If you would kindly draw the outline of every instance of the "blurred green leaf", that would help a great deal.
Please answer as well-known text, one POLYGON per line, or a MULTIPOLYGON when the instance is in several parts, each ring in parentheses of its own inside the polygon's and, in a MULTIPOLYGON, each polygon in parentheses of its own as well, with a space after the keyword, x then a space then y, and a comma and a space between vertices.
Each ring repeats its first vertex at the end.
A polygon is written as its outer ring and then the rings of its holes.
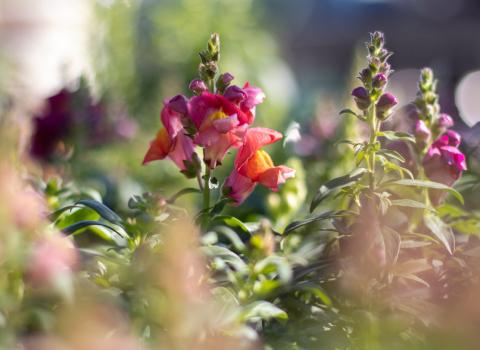
POLYGON ((341 189, 345 187, 353 184, 363 176, 363 174, 367 172, 367 169, 363 168, 358 168, 350 174, 339 177, 331 180, 327 182, 319 188, 312 201, 310 208, 310 212, 313 212, 316 207, 333 191, 341 189))
POLYGON ((258 301, 250 304, 245 307, 240 317, 241 321, 245 322, 259 320, 259 319, 267 321, 271 319, 276 319, 286 321, 288 317, 287 313, 278 307, 271 303, 266 301, 258 301))
POLYGON ((424 180, 408 179, 396 180, 398 181, 389 182, 388 185, 392 185, 409 186, 426 188, 431 189, 445 190, 450 192, 459 202, 463 204, 464 202, 462 195, 459 192, 452 188, 443 184, 435 182, 424 180))
POLYGON ((298 221, 295 221, 289 224, 285 229, 283 233, 285 235, 301 227, 317 221, 327 220, 328 219, 340 217, 347 215, 348 215, 348 211, 328 211, 323 213, 322 213, 306 219, 298 221))
POLYGON ((413 143, 415 142, 415 138, 411 135, 407 133, 403 132, 387 131, 382 131, 377 133, 378 138, 379 137, 384 137, 389 140, 392 141, 408 141, 413 143))
POLYGON ((427 212, 424 217, 424 222, 427 227, 442 243, 450 254, 453 254, 455 247, 455 238, 453 233, 450 227, 446 224, 437 216, 431 213, 427 212))

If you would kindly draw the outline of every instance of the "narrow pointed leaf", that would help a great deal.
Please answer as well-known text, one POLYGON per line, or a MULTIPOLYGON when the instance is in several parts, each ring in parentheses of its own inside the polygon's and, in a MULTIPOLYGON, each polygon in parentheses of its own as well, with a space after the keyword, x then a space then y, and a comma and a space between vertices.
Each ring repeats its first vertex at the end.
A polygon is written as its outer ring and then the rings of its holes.
POLYGON ((451 228, 446 224, 437 216, 428 212, 424 217, 424 222, 427 227, 440 241, 445 247, 450 254, 453 254, 455 247, 455 238, 451 228))
POLYGON ((404 186, 409 186, 427 188, 432 189, 445 190, 450 192, 459 202, 463 204, 464 202, 462 195, 457 191, 451 187, 445 185, 441 183, 431 181, 423 180, 403 179, 388 183, 390 184, 404 186))
POLYGON ((310 224, 314 222, 319 221, 335 218, 348 215, 348 211, 329 211, 311 217, 303 220, 297 221, 295 221, 289 224, 285 229, 283 233, 285 235, 303 226, 310 224))
POLYGON ((119 216, 113 211, 105 205, 103 203, 93 200, 81 200, 76 203, 90 208, 97 212, 100 216, 106 220, 116 224, 121 224, 123 221, 121 217, 119 216))

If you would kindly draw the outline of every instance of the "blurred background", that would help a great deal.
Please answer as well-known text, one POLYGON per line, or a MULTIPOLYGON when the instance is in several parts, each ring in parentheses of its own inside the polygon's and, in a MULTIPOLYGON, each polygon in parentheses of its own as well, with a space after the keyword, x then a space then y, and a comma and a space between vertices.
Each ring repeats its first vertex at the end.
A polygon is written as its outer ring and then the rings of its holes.
MULTIPOLYGON (((457 129, 463 133, 472 153, 476 151, 480 117, 480 21, 480 2, 476 0, 145 0, 0 0, 0 106, 3 116, 8 115, 20 125, 19 147, 35 159, 43 176, 57 174, 97 188, 105 197, 106 203, 117 209, 123 207, 130 196, 148 189, 165 191, 187 182, 169 162, 157 162, 146 167, 141 166, 142 158, 159 125, 159 115, 163 100, 179 93, 188 94, 188 82, 197 76, 198 55, 212 31, 220 33, 222 41, 221 71, 233 73, 239 86, 245 81, 263 88, 268 98, 257 110, 258 123, 284 131, 293 122, 299 122, 303 136, 298 142, 275 149, 276 162, 299 157, 311 175, 309 180, 314 185, 334 175, 343 174, 351 165, 342 163, 342 155, 333 149, 333 140, 344 134, 351 136, 357 132, 346 124, 339 125, 338 111, 346 106, 358 69, 364 61, 365 52, 363 44, 372 30, 385 31, 388 48, 396 53, 391 61, 395 72, 389 89, 398 96, 401 106, 414 100, 420 68, 432 66, 439 81, 442 109, 454 117, 457 129)), ((250 200, 249 210, 265 210, 255 194, 250 200)))

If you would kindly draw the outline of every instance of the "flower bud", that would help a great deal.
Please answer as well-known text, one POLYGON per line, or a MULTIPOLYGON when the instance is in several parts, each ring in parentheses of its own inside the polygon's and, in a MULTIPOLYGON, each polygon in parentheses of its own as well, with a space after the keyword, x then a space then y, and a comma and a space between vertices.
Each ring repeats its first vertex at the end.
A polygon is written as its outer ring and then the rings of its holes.
POLYGON ((177 95, 171 99, 168 103, 168 107, 174 111, 183 115, 189 114, 188 113, 188 103, 186 97, 182 95, 177 95))
POLYGON ((234 76, 228 72, 223 74, 219 77, 219 79, 225 86, 229 85, 232 80, 233 82, 234 76))
POLYGON ((224 97, 231 101, 235 103, 239 103, 247 98, 247 95, 244 90, 239 87, 235 85, 232 85, 227 88, 224 94, 224 97))
POLYGON ((364 84, 364 85, 368 86, 371 82, 372 77, 371 76, 371 72, 368 68, 364 68, 359 74, 359 78, 364 84))
POLYGON ((398 104, 398 102, 396 98, 393 94, 389 93, 384 93, 379 99, 376 105, 377 110, 376 111, 376 115, 378 119, 383 120, 387 119, 390 114, 390 110, 396 105, 398 104))
POLYGON ((445 131, 450 128, 453 127, 454 123, 452 117, 447 114, 443 113, 439 115, 437 121, 436 119, 435 125, 436 127, 443 131, 445 131))
POLYGON ((193 79, 189 85, 189 89, 195 93, 196 94, 200 94, 203 92, 208 90, 208 89, 204 81, 200 79, 193 79))
POLYGON ((227 72, 228 73, 221 74, 217 80, 216 85, 217 89, 222 92, 223 91, 229 86, 232 81, 233 81, 234 77, 233 75, 227 72))
POLYGON ((367 110, 371 103, 369 92, 363 87, 356 87, 352 92, 352 96, 354 97, 357 107, 361 110, 367 110))
POLYGON ((387 77, 382 73, 380 73, 374 76, 372 83, 372 86, 377 89, 381 89, 382 88, 386 85, 387 81, 387 77))
POLYGON ((394 106, 398 104, 398 102, 396 98, 393 94, 389 93, 384 93, 379 99, 376 105, 377 110, 383 111, 387 111, 394 107, 394 106))
POLYGON ((414 134, 416 139, 419 144, 425 144, 429 139, 431 137, 431 133, 429 129, 423 120, 417 120, 415 124, 414 134))
POLYGON ((448 130, 448 131, 441 135, 436 142, 438 145, 449 146, 457 147, 460 145, 461 141, 461 136, 456 132, 452 130, 448 130))

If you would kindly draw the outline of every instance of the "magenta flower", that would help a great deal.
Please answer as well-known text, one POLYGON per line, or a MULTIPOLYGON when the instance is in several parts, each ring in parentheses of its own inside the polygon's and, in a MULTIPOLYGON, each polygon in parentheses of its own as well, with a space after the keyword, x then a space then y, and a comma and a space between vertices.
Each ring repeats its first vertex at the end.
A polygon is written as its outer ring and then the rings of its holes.
POLYGON ((438 138, 431 146, 424 157, 423 164, 425 172, 429 179, 450 186, 456 181, 467 168, 465 155, 457 148, 459 146, 461 139, 459 134, 451 130, 449 130, 438 138))
POLYGON ((194 138, 194 143, 205 148, 204 159, 212 169, 220 164, 228 150, 233 147, 239 148, 244 133, 249 124, 253 121, 247 114, 242 111, 238 105, 221 95, 204 92, 201 95, 193 97, 190 101, 189 106, 191 120, 197 129, 197 133, 194 138))
POLYGON ((240 108, 251 118, 250 124, 252 123, 255 116, 255 109, 257 105, 262 103, 266 96, 260 88, 252 86, 248 82, 243 86, 243 90, 246 94, 246 99, 240 103, 240 108))

